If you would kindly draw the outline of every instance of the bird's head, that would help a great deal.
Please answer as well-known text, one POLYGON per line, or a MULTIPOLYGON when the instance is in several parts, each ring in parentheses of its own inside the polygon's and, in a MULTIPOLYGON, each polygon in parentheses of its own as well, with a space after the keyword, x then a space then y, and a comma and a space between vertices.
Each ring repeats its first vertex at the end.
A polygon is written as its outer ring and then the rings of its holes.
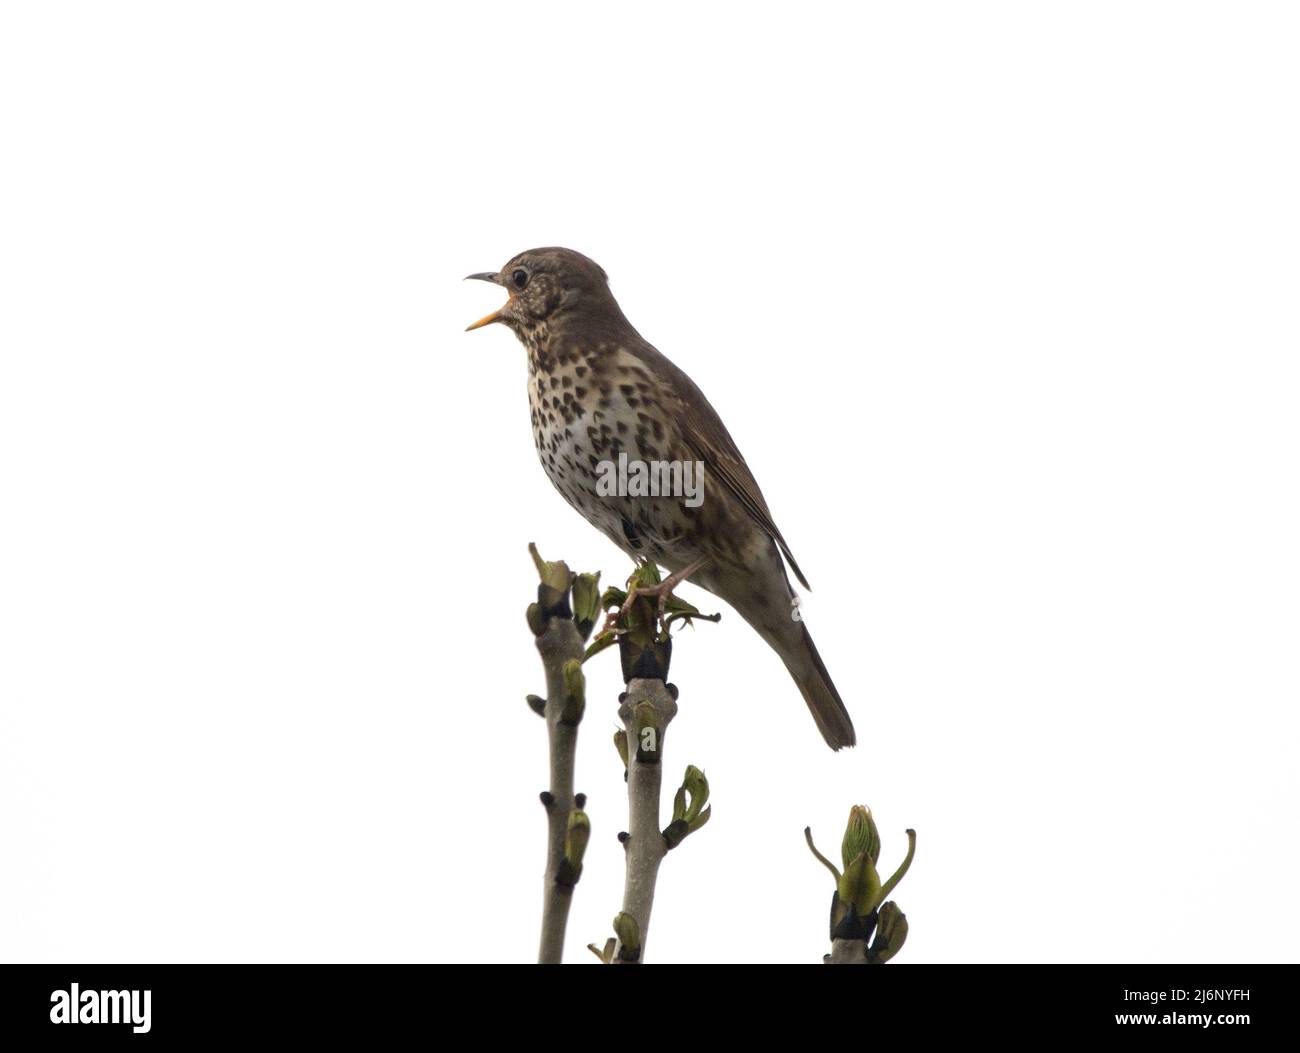
POLYGON ((516 255, 498 272, 471 273, 467 278, 488 281, 504 286, 508 294, 508 300, 501 308, 468 326, 467 332, 498 321, 506 324, 520 336, 542 325, 559 313, 585 307, 599 307, 613 302, 606 274, 598 264, 578 252, 566 248, 549 247, 529 250, 516 255))

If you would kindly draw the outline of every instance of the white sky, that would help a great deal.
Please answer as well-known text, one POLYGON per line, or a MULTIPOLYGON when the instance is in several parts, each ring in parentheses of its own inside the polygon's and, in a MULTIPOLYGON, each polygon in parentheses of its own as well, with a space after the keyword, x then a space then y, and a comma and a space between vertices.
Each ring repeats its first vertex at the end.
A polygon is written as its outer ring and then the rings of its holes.
MULTIPOLYGON (((500 301, 500 290, 459 280, 534 245, 565 244, 599 260, 634 325, 701 384, 737 439, 811 582, 804 613, 859 729, 860 748, 830 755, 777 659, 735 615, 679 637, 673 669, 683 708, 666 741, 669 782, 695 762, 712 780, 714 821, 665 860, 647 954, 654 961, 817 961, 825 950, 829 878, 802 846, 805 823, 833 856, 851 803, 874 807, 890 870, 916 827, 918 858, 896 895, 912 926, 901 962, 1294 960, 1300 921, 1295 898, 1300 504, 1297 491, 1298 15, 1286 4, 496 4, 5 5, 0 16, 0 641, 0 955, 9 960, 530 960, 535 952, 543 853, 544 728, 522 702, 543 680, 522 613, 535 587, 526 544, 619 581, 628 563, 552 491, 531 448, 523 351, 506 330, 461 331, 500 301)), ((592 663, 578 770, 596 832, 570 922, 570 961, 587 961, 619 906, 626 799, 612 744, 619 679, 613 654, 592 663)))

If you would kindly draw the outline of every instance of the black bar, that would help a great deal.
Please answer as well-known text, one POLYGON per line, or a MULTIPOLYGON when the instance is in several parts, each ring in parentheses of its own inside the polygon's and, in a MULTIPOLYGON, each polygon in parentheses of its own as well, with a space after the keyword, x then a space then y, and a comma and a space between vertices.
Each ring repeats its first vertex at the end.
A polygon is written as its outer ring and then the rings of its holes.
POLYGON ((1297 967, 1236 965, 1042 966, 964 966, 892 964, 864 969, 792 966, 604 968, 594 961, 586 970, 526 966, 344 965, 15 965, 0 967, 0 1039, 11 1049, 42 1048, 47 1044, 162 1043, 285 1037, 379 1043, 420 1035, 435 1042, 461 1035, 457 1045, 495 1044, 510 1033, 564 1035, 583 1045, 612 1042, 616 1027, 668 1028, 673 1044, 712 1029, 725 1038, 791 1025, 810 1041, 857 1044, 888 1035, 945 1036, 977 1041, 1006 1036, 1056 1040, 1129 1034, 1139 1040, 1206 1034, 1216 1043, 1294 1033, 1297 967), (86 992, 139 992, 133 1006, 143 1010, 143 992, 149 991, 148 1031, 138 1023, 53 1023, 69 1001, 75 982, 86 1015, 123 1000, 86 992), (35 1040, 40 1046, 14 1045, 12 1039, 35 1040))

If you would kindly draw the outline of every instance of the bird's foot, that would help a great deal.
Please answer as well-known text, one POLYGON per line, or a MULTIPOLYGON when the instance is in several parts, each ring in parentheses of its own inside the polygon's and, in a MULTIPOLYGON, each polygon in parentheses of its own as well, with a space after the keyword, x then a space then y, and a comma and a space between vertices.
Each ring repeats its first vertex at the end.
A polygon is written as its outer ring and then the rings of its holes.
POLYGON ((659 632, 664 636, 668 635, 671 617, 680 616, 688 618, 692 615, 699 615, 698 610, 688 603, 679 600, 674 594, 674 589, 707 563, 708 557, 702 557, 681 570, 674 573, 659 583, 647 586, 635 586, 630 589, 626 600, 615 621, 630 610, 636 599, 640 597, 656 599, 656 621, 659 632), (668 605, 671 600, 678 609, 672 616, 668 615, 668 605))
POLYGON ((704 615, 693 605, 675 596, 674 589, 705 564, 707 558, 702 558, 661 581, 655 581, 657 571, 647 576, 641 568, 629 580, 627 593, 612 589, 607 592, 606 602, 619 602, 619 607, 610 610, 597 637, 605 647, 616 638, 635 630, 630 616, 638 600, 653 598, 656 602, 654 625, 660 635, 667 638, 672 621, 679 619, 688 623, 695 618, 715 622, 720 620, 720 614, 704 615), (651 584, 641 584, 649 576, 651 584))
POLYGON ((649 587, 634 586, 629 589, 621 606, 608 613, 602 629, 602 633, 612 632, 616 635, 627 632, 625 620, 638 598, 659 595, 659 617, 660 627, 663 628, 663 614, 667 597, 666 593, 660 593, 663 584, 649 587), (620 622, 625 623, 621 627, 620 622))

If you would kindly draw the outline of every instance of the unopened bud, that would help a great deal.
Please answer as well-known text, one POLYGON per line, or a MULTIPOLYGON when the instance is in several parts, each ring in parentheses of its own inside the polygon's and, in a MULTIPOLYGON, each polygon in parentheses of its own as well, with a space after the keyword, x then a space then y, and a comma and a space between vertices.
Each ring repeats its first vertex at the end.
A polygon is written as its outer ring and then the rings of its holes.
POLYGON ((569 603, 569 589, 573 576, 565 562, 559 561, 550 562, 543 560, 534 544, 530 544, 529 549, 539 574, 538 601, 541 612, 544 616, 570 617, 572 612, 569 603))
POLYGON ((869 808, 856 804, 851 810, 842 843, 842 865, 847 869, 858 855, 866 854, 873 864, 879 862, 880 840, 879 833, 869 808))
POLYGON ((613 927, 619 943, 618 954, 619 959, 626 962, 634 962, 639 959, 640 951, 640 939, 639 926, 635 918, 629 914, 621 912, 614 918, 613 927))
POLYGON ((886 962, 896 955, 905 942, 908 932, 907 918, 892 900, 880 906, 875 937, 870 949, 869 960, 878 963, 886 962))
POLYGON ((584 640, 588 637, 601 613, 601 600, 599 588, 599 573, 594 574, 586 573, 577 575, 572 586, 572 605, 575 625, 584 640))
POLYGON ((581 721, 585 707, 585 680, 582 670, 582 662, 578 659, 570 659, 563 665, 564 699, 559 722, 566 725, 576 725, 581 721))
POLYGON ((578 808, 569 813, 565 837, 564 852, 564 859, 576 872, 580 872, 584 855, 590 839, 591 829, 589 818, 585 812, 578 808))
POLYGON ((540 636, 545 631, 546 623, 538 603, 535 602, 528 605, 526 612, 526 619, 529 628, 535 636, 540 636))

